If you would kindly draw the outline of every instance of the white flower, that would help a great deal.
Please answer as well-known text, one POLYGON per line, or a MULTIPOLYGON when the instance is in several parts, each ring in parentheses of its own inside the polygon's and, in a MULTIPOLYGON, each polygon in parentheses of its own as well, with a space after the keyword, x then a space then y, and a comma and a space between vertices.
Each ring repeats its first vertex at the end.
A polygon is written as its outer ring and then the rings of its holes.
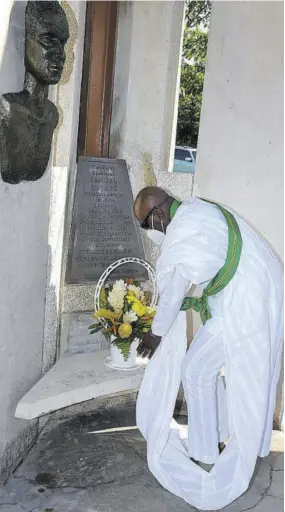
POLYGON ((117 280, 114 284, 112 289, 109 294, 107 299, 109 303, 115 312, 118 312, 122 310, 124 305, 124 299, 126 292, 126 285, 123 280, 117 280))
POLYGON ((126 293, 127 287, 126 282, 125 284, 124 280, 120 279, 121 280, 116 280, 113 286, 112 291, 120 292, 124 294, 126 293))
POLYGON ((128 290, 133 292, 138 299, 139 299, 143 304, 145 300, 145 296, 143 291, 140 287, 133 285, 129 285, 128 288, 128 290))
POLYGON ((137 321, 138 318, 134 311, 128 311, 130 312, 126 312, 123 317, 123 322, 126 323, 131 323, 137 321))

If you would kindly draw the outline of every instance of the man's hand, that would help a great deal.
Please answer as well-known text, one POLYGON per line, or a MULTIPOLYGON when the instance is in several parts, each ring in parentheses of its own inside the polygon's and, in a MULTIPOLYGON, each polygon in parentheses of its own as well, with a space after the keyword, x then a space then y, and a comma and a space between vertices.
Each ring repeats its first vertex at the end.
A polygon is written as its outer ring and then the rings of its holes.
POLYGON ((154 335, 150 330, 149 332, 145 334, 142 341, 139 346, 137 350, 138 354, 142 356, 143 357, 147 357, 150 359, 153 355, 158 347, 161 341, 161 337, 159 336, 154 335))

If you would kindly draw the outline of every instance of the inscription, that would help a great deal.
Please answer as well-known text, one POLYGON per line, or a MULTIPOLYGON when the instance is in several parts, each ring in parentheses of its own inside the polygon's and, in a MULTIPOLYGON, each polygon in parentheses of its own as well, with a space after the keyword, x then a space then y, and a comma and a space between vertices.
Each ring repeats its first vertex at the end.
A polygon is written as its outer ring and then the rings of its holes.
MULTIPOLYGON (((106 268, 115 261, 124 257, 138 257, 144 259, 144 255, 141 237, 138 226, 134 218, 132 209, 133 205, 133 198, 126 163, 122 160, 115 160, 81 157, 78 162, 77 179, 75 190, 74 204, 71 233, 68 257, 66 281, 71 284, 79 284, 96 282, 106 268)), ((139 279, 146 277, 144 269, 137 265, 124 265, 116 270, 112 276, 113 278, 126 277, 139 279)))

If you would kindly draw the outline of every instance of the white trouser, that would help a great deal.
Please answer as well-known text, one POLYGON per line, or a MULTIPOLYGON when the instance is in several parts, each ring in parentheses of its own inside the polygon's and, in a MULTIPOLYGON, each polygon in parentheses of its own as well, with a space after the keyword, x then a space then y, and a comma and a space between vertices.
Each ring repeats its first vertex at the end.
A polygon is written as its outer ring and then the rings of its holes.
POLYGON ((192 343, 183 362, 182 369, 182 379, 188 411, 188 450, 189 456, 199 461, 209 464, 214 464, 219 456, 218 443, 227 440, 229 436, 226 400, 226 392, 223 379, 221 375, 221 370, 225 363, 225 355, 223 343, 220 332, 213 334, 205 326, 200 329, 192 343))

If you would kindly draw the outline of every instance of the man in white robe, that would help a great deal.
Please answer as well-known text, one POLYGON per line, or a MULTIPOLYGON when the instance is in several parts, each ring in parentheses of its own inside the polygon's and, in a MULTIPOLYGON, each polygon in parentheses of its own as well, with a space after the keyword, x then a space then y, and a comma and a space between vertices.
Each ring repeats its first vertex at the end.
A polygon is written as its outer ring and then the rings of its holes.
POLYGON ((140 354, 151 357, 140 391, 137 404, 137 423, 147 442, 149 468, 164 487, 198 508, 205 510, 222 508, 242 494, 247 488, 253 473, 257 457, 269 454, 277 385, 280 372, 283 335, 283 276, 280 264, 268 246, 240 217, 219 205, 196 198, 181 204, 158 187, 148 187, 140 192, 134 204, 134 212, 142 228, 146 229, 151 239, 161 246, 161 254, 157 264, 157 283, 160 296, 152 331, 145 336, 139 348, 140 354), (192 284, 200 286, 204 292, 210 289, 222 270, 225 283, 218 293, 205 294, 204 300, 189 302, 193 308, 200 312, 203 323, 186 354, 187 346, 185 313, 181 311, 184 299, 192 284), (188 435, 172 419, 176 398, 182 380, 188 411, 188 435), (240 255, 230 248, 229 238, 233 233, 240 237, 239 247, 240 255), (225 369, 226 391, 221 378, 221 368, 225 369), (219 442, 228 442, 224 451, 220 455, 219 442), (236 268, 228 268, 236 256, 236 268))

